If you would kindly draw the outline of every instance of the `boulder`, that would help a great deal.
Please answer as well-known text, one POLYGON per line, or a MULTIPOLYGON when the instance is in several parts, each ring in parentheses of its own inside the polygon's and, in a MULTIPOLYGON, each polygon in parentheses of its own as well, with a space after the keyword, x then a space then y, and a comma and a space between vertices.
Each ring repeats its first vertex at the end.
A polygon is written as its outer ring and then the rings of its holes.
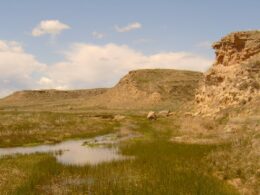
POLYGON ((156 113, 154 111, 150 111, 147 115, 147 119, 150 120, 156 120, 157 118, 156 113))

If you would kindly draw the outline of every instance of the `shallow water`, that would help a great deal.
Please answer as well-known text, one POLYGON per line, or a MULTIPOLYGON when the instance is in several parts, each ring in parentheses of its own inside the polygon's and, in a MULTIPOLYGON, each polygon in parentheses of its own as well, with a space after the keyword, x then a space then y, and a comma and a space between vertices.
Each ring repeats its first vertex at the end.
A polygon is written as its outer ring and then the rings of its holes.
POLYGON ((0 148, 0 158, 4 156, 11 155, 22 154, 45 153, 52 153, 56 157, 57 161, 63 164, 70 165, 87 165, 85 164, 95 165, 100 163, 113 161, 116 160, 123 160, 129 158, 120 154, 118 148, 114 145, 108 147, 107 143, 108 144, 112 144, 116 143, 114 135, 107 135, 105 136, 99 136, 93 139, 71 140, 65 141, 57 144, 51 145, 43 145, 27 147, 0 148), (87 144, 91 142, 91 146, 87 144))

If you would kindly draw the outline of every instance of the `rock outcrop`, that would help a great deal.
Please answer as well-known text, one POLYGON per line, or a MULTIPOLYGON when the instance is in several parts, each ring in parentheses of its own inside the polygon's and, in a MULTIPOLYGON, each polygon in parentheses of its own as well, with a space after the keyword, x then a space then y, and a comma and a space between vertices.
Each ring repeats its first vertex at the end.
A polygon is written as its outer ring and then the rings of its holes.
POLYGON ((232 65, 239 64, 244 61, 255 55, 260 53, 260 31, 249 31, 245 32, 240 32, 232 33, 229 35, 220 40, 220 41, 213 44, 213 48, 215 49, 216 57, 216 61, 213 65, 221 65, 228 66, 232 65))
POLYGON ((256 98, 260 93, 260 31, 248 31, 242 32, 232 33, 212 45, 216 52, 216 60, 211 69, 204 74, 204 78, 196 94, 195 101, 197 114, 208 115, 212 115, 224 109, 246 104, 256 98))

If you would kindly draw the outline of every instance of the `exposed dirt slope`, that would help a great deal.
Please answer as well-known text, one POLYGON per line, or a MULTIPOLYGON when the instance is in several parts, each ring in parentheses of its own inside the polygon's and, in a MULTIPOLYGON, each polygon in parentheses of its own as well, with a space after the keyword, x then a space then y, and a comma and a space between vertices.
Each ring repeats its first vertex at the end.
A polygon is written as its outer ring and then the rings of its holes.
POLYGON ((147 69, 143 70, 130 71, 127 75, 122 78, 116 86, 109 90, 105 93, 101 95, 97 101, 101 105, 114 108, 135 109, 157 108, 161 108, 174 107, 180 105, 180 104, 194 99, 195 91, 197 89, 199 81, 202 77, 202 73, 187 71, 174 70, 164 69, 158 69, 150 70, 147 69))

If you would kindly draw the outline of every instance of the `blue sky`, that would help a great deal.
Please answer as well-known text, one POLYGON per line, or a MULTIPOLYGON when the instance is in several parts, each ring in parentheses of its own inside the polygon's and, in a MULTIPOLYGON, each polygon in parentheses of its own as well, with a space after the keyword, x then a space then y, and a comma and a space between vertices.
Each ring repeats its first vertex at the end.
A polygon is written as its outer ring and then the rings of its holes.
POLYGON ((4 46, 0 55, 0 88, 3 96, 15 90, 26 89, 51 88, 64 88, 64 89, 111 86, 124 74, 131 69, 146 68, 173 68, 205 71, 214 58, 214 52, 209 45, 230 32, 253 29, 260 29, 260 11, 260 1, 254 0, 249 1, 235 0, 224 1, 196 0, 133 0, 129 1, 111 0, 70 0, 25 0, 21 1, 15 0, 2 0, 0 4, 0 40, 4 46), (65 25, 69 28, 57 27, 59 32, 46 32, 41 35, 33 36, 32 30, 40 26, 42 21, 56 21, 57 25, 65 25), (20 53, 14 52, 14 43, 21 49, 20 53), (31 63, 31 65, 22 64, 20 58, 26 58, 25 63, 31 63), (20 71, 16 73, 12 72, 16 67, 20 71), (11 57, 6 59, 7 52, 11 57), (13 61, 9 58, 14 58, 18 61, 13 61), (122 55, 126 58, 124 62, 122 55), (104 64, 100 63, 106 59, 104 64))

